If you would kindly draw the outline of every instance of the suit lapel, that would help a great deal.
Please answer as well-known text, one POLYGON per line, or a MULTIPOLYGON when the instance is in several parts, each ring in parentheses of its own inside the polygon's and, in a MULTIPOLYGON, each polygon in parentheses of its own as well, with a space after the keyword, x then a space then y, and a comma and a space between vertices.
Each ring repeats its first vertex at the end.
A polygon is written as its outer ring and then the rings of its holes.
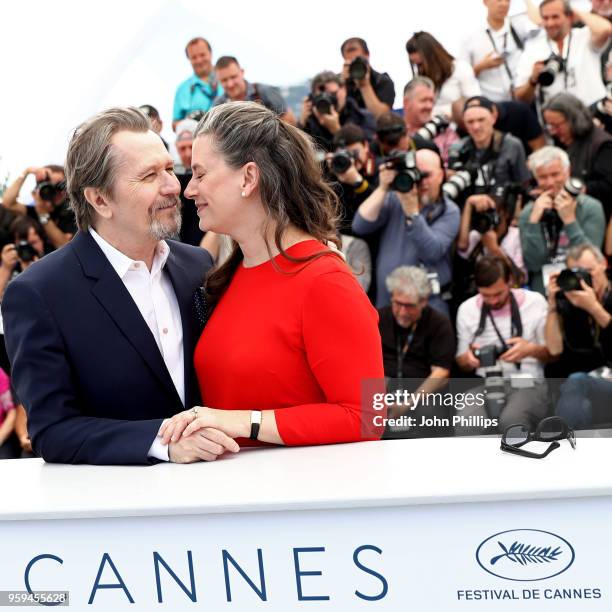
POLYGON ((91 289, 92 293, 136 351, 140 354, 143 360, 168 391, 181 403, 175 387, 153 335, 125 286, 113 268, 91 236, 87 233, 79 232, 71 243, 81 261, 85 275, 96 280, 91 289))
POLYGON ((194 369, 194 354, 200 331, 197 322, 194 297, 194 284, 187 273, 185 267, 181 265, 175 253, 171 251, 166 263, 165 269, 172 283, 179 306, 181 317, 183 332, 184 366, 185 376, 185 400, 186 406, 199 402, 199 392, 194 369))

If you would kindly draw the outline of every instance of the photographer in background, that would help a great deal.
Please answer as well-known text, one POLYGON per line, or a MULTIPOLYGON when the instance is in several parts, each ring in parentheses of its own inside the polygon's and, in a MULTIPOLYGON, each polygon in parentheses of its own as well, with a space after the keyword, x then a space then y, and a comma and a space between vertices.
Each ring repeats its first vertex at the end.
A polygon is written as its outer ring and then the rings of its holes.
POLYGON ((429 305, 448 315, 447 302, 450 298, 451 266, 451 249, 458 231, 460 214, 457 205, 444 195, 441 190, 444 173, 439 155, 429 149, 395 153, 386 158, 380 167, 378 188, 360 206, 353 220, 353 231, 356 235, 365 236, 381 230, 380 246, 376 263, 377 294, 376 306, 380 308, 389 304, 391 297, 384 281, 392 271, 403 265, 423 267, 428 274, 432 290, 429 305))
POLYGON ((357 280, 372 299, 376 297, 372 283, 374 273, 372 262, 378 251, 378 234, 372 234, 364 240, 353 236, 352 221, 359 206, 371 195, 378 183, 378 169, 368 141, 362 129, 352 124, 347 124, 336 133, 333 140, 334 152, 327 154, 326 160, 328 172, 335 177, 336 181, 333 186, 339 197, 341 209, 338 229, 341 235, 343 252, 351 269, 355 272, 357 280))
POLYGON ((458 305, 476 293, 476 287, 474 281, 474 266, 479 257, 483 255, 489 255, 504 259, 511 270, 511 283, 513 287, 519 287, 526 283, 527 275, 524 266, 518 220, 524 195, 523 187, 510 184, 505 187, 501 187, 494 194, 473 195, 468 198, 463 208, 455 258, 453 294, 454 302, 458 305))
POLYGON ((533 153, 528 160, 528 165, 537 182, 537 198, 524 207, 519 220, 519 224, 524 262, 530 276, 530 286, 534 290, 544 294, 544 289, 552 272, 559 271, 565 266, 565 258, 570 247, 588 243, 598 247, 602 246, 605 229, 605 217, 602 204, 597 200, 582 193, 582 182, 570 178, 570 162, 567 153, 560 148, 548 146, 533 153))
POLYGON ((434 82, 437 94, 434 110, 434 115, 442 115, 459 123, 461 116, 461 110, 466 99, 481 94, 480 86, 469 63, 463 60, 454 58, 437 39, 427 32, 415 32, 405 45, 413 75, 427 76, 434 82))
POLYGON ((573 10, 568 0, 542 0, 539 8, 543 30, 536 38, 527 42, 517 68, 516 89, 516 98, 530 103, 535 100, 540 107, 555 94, 564 91, 574 94, 587 106, 605 97, 605 91, 600 72, 600 57, 608 43, 612 30, 612 26, 609 21, 595 14, 573 10), (586 27, 582 28, 572 27, 575 19, 582 21, 586 27))
POLYGON ((223 88, 224 92, 214 100, 214 106, 231 101, 253 101, 261 104, 275 113, 284 121, 292 125, 296 125, 296 120, 291 110, 277 87, 247 81, 244 77, 244 71, 239 64, 237 59, 232 56, 222 56, 215 64, 216 75, 223 88))
POLYGON ((416 76, 406 84, 403 94, 403 117, 408 133, 412 137, 418 136, 427 140, 431 140, 438 148, 446 166, 448 158, 448 152, 451 146, 459 140, 459 136, 446 118, 442 116, 433 116, 433 111, 436 95, 434 82, 430 78, 423 76, 416 76))
POLYGON ((546 301, 540 294, 528 290, 511 288, 511 270, 504 259, 492 256, 484 256, 476 262, 474 276, 478 294, 470 298, 459 307, 456 324, 458 337, 457 363, 464 372, 473 372, 485 378, 485 389, 489 392, 494 387, 499 395, 494 402, 492 397, 487 399, 487 409, 490 416, 499 418, 499 430, 503 431, 508 425, 519 423, 534 425, 546 415, 548 404, 545 386, 542 382, 544 375, 543 364, 550 360, 550 354, 544 343, 544 329, 547 311, 546 301))
POLYGON ((510 184, 522 185, 528 183, 530 176, 526 165, 524 149, 521 142, 511 134, 500 132, 494 128, 497 117, 496 106, 489 100, 479 95, 466 100, 462 119, 469 134, 452 148, 449 155, 449 171, 465 170, 470 175, 468 181, 459 181, 460 176, 451 181, 457 188, 456 201, 460 194, 464 197, 475 194, 481 194, 487 196, 497 187, 504 187, 510 184))
POLYGON ((374 154, 378 158, 382 158, 388 155, 393 151, 414 151, 422 149, 429 149, 440 155, 438 147, 431 139, 425 138, 417 133, 412 136, 409 134, 404 120, 395 112, 390 111, 380 115, 376 121, 376 140, 372 143, 371 148, 374 154))
POLYGON ((573 176, 581 179, 585 184, 587 194, 599 200, 603 205, 607 221, 612 217, 612 137, 600 128, 594 125, 592 114, 578 98, 569 93, 560 93, 551 98, 543 108, 543 114, 547 129, 557 145, 566 150, 569 156, 573 176))
POLYGON ((359 206, 371 195, 378 183, 378 170, 375 158, 370 149, 370 145, 363 130, 355 125, 347 124, 334 135, 333 142, 334 152, 327 155, 327 166, 330 173, 338 180, 338 191, 342 208, 340 230, 342 234, 352 234, 351 227, 353 218, 359 206))
POLYGON ((560 358, 554 365, 554 373, 556 377, 565 377, 574 372, 587 372, 612 362, 612 327, 609 323, 612 319, 612 295, 610 291, 610 282, 607 276, 607 260, 599 249, 590 244, 582 244, 571 248, 567 254, 567 269, 551 274, 548 286, 548 300, 549 308, 546 329, 546 342, 552 355, 560 358))
POLYGON ((603 378, 602 368, 612 365, 612 295, 610 282, 607 276, 607 262, 600 250, 587 244, 574 247, 569 251, 567 259, 568 270, 551 276, 548 289, 549 310, 546 326, 546 342, 552 355, 559 356, 554 372, 557 377, 570 376, 561 388, 555 414, 562 416, 572 428, 582 428, 599 423, 612 421, 612 380, 603 378))
POLYGON ((353 98, 348 97, 345 83, 342 77, 330 71, 324 71, 314 77, 311 86, 311 94, 303 100, 302 109, 299 125, 303 130, 313 138, 318 146, 328 152, 333 150, 333 136, 346 124, 350 123, 361 127, 369 141, 373 138, 375 130, 375 118, 369 111, 361 109, 353 98))
POLYGON ((516 69, 527 39, 532 34, 534 26, 526 19, 509 18, 510 0, 484 0, 487 13, 486 25, 482 24, 478 30, 472 33, 463 43, 461 57, 470 63, 479 82, 483 95, 496 102, 512 100, 515 96, 516 69))
MULTIPOLYGON (((419 267, 403 266, 392 272, 386 280, 387 289, 391 292, 391 305, 379 310, 379 328, 381 336, 385 376, 388 380, 388 390, 403 389, 415 394, 429 394, 441 391, 447 386, 456 346, 454 330, 448 317, 429 306, 428 301, 431 289, 427 273, 419 267)), ((408 413, 417 417, 419 422, 422 416, 448 418, 448 407, 419 405, 415 412, 410 412, 410 403, 390 409, 390 417, 408 413)), ((442 428, 425 428, 415 427, 408 434, 399 430, 400 437, 414 437, 446 433, 442 428)), ((386 437, 396 437, 392 428, 386 437)))
POLYGON ((371 68, 369 50, 366 41, 361 38, 353 37, 344 41, 341 46, 341 53, 344 61, 342 75, 347 85, 347 95, 355 100, 360 108, 368 110, 375 118, 387 111, 392 110, 395 98, 395 90, 393 82, 387 73, 380 73, 371 68))
POLYGON ((69 242, 76 231, 76 225, 74 215, 69 206, 66 191, 66 181, 63 167, 56 165, 49 165, 42 167, 30 167, 23 171, 12 184, 8 186, 3 196, 2 206, 20 216, 27 216, 37 221, 41 224, 53 247, 58 248, 69 242), (33 205, 27 205, 19 202, 18 197, 26 178, 32 174, 36 180, 36 186, 32 194, 34 200, 33 205))
POLYGON ((46 237, 40 226, 33 220, 27 217, 18 217, 13 223, 10 228, 12 242, 4 245, 1 250, 0 273, 0 301, 9 282, 18 274, 53 250, 52 246, 47 242, 46 237))

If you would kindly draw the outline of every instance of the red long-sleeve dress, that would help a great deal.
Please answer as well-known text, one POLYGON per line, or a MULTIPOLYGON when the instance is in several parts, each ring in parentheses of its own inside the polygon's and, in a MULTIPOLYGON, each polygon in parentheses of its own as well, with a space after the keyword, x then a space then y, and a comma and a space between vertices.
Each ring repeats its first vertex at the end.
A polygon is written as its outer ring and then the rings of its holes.
MULTIPOLYGON (((195 366, 204 405, 216 409, 265 410, 274 409, 279 434, 286 445, 311 445, 356 441, 373 438, 371 423, 364 423, 361 407, 361 382, 365 379, 383 379, 384 373, 377 313, 345 263, 332 253, 307 263, 292 263, 279 254, 274 260, 285 273, 278 271, 270 261, 251 268, 239 267, 208 322, 195 349, 195 366)), ((286 252, 295 257, 303 257, 329 249, 317 241, 309 240, 290 247, 286 252)), ((249 445, 250 441, 241 439, 238 444, 249 445)))

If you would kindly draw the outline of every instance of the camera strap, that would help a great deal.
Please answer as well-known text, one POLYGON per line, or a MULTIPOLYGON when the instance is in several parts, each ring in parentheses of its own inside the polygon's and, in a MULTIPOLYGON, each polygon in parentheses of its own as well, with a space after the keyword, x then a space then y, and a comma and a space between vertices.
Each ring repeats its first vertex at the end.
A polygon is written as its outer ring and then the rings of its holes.
POLYGON ((564 76, 564 90, 568 90, 568 62, 570 57, 572 38, 572 28, 570 28, 568 39, 567 48, 565 57, 560 53, 556 52, 551 44, 550 40, 547 36, 548 45, 553 55, 561 58, 562 62, 562 69, 564 76))
MULTIPOLYGON (((486 326, 487 318, 489 318, 494 329, 502 345, 505 345, 505 341, 495 321, 490 308, 487 304, 482 305, 479 325, 472 339, 472 344, 475 339, 483 333, 486 326)), ((510 291, 511 330, 510 331, 510 337, 522 337, 523 331, 522 321, 518 304, 512 291, 510 291)))
POLYGON ((398 334, 396 338, 397 372, 397 378, 403 378, 403 365, 404 359, 409 350, 413 340, 417 325, 416 322, 410 329, 406 338, 405 342, 402 343, 402 337, 398 334))
MULTIPOLYGON (((494 52, 502 58, 504 67, 510 82, 510 91, 512 99, 515 99, 515 92, 514 79, 507 61, 507 42, 508 32, 505 32, 503 38, 503 50, 501 55, 498 49, 491 31, 488 27, 486 31, 494 50, 494 52)), ((520 50, 523 50, 523 45, 511 25, 510 30, 512 37, 520 50)))

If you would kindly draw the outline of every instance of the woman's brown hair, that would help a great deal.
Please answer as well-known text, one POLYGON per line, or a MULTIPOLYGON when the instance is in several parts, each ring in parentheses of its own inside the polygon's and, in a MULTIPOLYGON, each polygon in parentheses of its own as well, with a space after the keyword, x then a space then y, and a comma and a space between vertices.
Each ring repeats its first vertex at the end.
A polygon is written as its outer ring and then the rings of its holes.
MULTIPOLYGON (((210 136, 212 145, 230 167, 237 169, 252 161, 259 167, 259 188, 262 202, 267 215, 267 221, 264 228, 264 237, 270 225, 275 224, 274 243, 276 247, 285 258, 293 262, 307 262, 329 253, 325 251, 303 258, 295 258, 288 254, 282 246, 281 239, 291 224, 324 244, 332 242, 340 247, 337 231, 338 209, 338 198, 333 190, 324 180, 321 166, 317 160, 312 140, 300 130, 284 122, 273 112, 254 102, 230 102, 218 106, 207 112, 198 125, 194 138, 210 136)), ((226 290, 235 272, 243 259, 243 254, 238 244, 234 241, 232 252, 228 260, 209 275, 206 285, 207 307, 213 308, 226 290)), ((272 258, 271 246, 266 242, 268 252, 272 258)))
POLYGON ((414 34, 406 43, 406 49, 408 54, 415 53, 419 53, 423 62, 419 67, 418 74, 429 78, 433 81, 438 92, 446 81, 452 75, 454 67, 453 63, 455 58, 448 52, 436 38, 427 32, 420 31, 414 34))

